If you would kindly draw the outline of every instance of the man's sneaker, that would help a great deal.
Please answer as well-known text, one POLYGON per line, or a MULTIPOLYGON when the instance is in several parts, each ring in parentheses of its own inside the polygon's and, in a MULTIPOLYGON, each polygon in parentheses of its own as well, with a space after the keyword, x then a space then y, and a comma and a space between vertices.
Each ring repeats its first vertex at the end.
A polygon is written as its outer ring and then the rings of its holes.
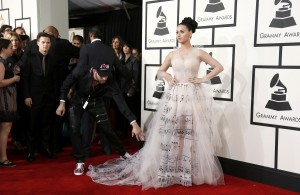
POLYGON ((126 159, 130 158, 132 156, 130 154, 126 152, 123 156, 120 156, 120 158, 125 160, 126 159))
POLYGON ((85 163, 78 163, 77 162, 76 167, 74 171, 74 174, 77 175, 82 175, 84 172, 84 167, 85 163))

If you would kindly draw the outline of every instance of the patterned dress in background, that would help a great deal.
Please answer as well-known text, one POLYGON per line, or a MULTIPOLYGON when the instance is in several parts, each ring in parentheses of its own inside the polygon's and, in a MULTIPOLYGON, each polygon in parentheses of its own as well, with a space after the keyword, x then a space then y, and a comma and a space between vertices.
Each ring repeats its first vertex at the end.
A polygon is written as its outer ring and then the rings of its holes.
MULTIPOLYGON (((0 122, 12 122, 16 120, 17 118, 17 114, 16 91, 16 84, 11 84, 11 85, 4 87, 0 87, 0 122)), ((5 68, 5 70, 4 79, 8 79, 13 77, 14 75, 14 73, 12 69, 9 68, 5 60, 1 57, 0 56, 0 61, 4 64, 5 68)))

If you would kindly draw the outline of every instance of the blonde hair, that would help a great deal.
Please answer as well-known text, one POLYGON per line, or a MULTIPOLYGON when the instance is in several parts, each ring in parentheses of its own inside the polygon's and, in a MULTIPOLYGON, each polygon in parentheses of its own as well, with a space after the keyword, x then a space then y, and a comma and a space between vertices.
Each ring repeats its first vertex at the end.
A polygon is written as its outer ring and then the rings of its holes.
POLYGON ((22 40, 19 35, 15 32, 11 32, 8 34, 7 35, 5 38, 8 40, 11 40, 12 37, 16 37, 19 42, 19 46, 15 52, 17 55, 20 55, 22 51, 22 44, 23 44, 22 40))
POLYGON ((22 41, 19 35, 15 32, 10 32, 5 38, 9 40, 14 36, 18 39, 19 42, 23 42, 22 41))

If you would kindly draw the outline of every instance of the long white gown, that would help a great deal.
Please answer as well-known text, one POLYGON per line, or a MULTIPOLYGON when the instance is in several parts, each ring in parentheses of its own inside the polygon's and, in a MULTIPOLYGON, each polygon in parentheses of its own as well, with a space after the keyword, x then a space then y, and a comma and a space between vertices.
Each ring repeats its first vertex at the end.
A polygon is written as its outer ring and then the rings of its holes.
POLYGON ((119 159, 112 159, 102 164, 95 166, 90 165, 87 175, 91 177, 94 182, 107 185, 142 185, 143 189, 164 187, 176 184, 180 184, 184 186, 199 185, 204 183, 214 185, 224 184, 223 172, 215 153, 216 146, 220 146, 220 138, 213 122, 212 107, 213 98, 208 96, 210 96, 208 84, 192 84, 188 82, 188 77, 197 77, 201 61, 195 58, 195 52, 199 52, 197 48, 193 48, 190 53, 186 58, 182 58, 178 50, 173 51, 171 60, 174 76, 178 83, 168 88, 160 101, 158 108, 153 117, 147 129, 146 140, 144 147, 129 158, 125 160, 119 159))

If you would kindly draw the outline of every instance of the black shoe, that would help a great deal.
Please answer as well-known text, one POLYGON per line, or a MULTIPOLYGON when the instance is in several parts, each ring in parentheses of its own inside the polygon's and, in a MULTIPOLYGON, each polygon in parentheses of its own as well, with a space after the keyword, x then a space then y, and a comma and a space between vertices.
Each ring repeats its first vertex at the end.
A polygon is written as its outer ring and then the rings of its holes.
POLYGON ((30 162, 34 161, 35 158, 33 153, 29 153, 26 158, 27 161, 30 162))
POLYGON ((131 158, 131 155, 130 154, 126 152, 123 156, 120 156, 121 159, 124 160, 131 158))

